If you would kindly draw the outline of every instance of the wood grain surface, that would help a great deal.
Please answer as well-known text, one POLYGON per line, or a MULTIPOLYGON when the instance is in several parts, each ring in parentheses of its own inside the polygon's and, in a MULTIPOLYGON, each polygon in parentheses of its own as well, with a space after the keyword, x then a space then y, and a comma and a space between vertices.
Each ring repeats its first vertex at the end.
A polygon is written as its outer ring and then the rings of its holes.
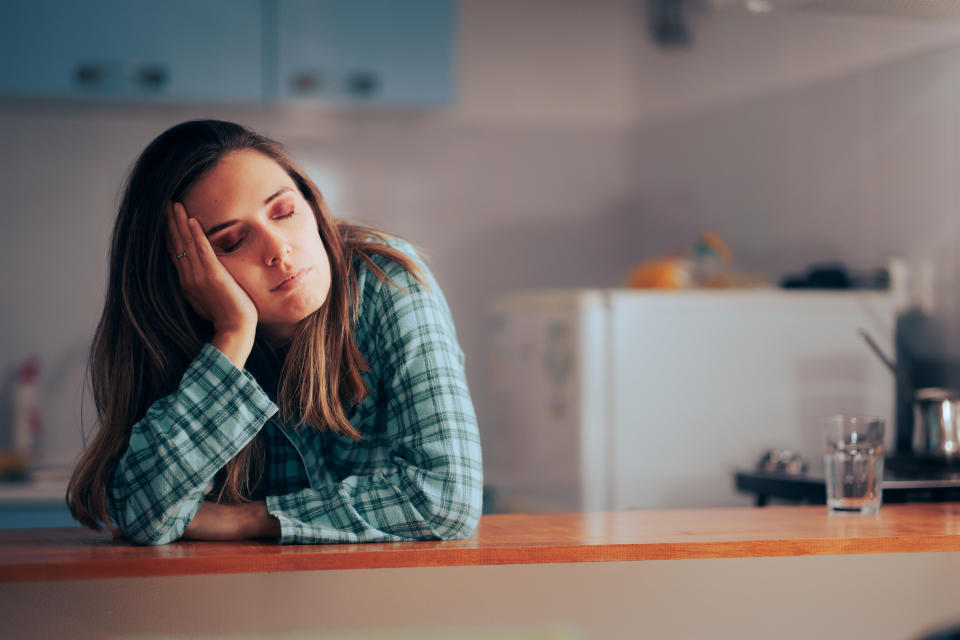
POLYGON ((631 511, 600 513, 513 515, 484 515, 475 536, 467 540, 331 545, 280 545, 270 541, 220 542, 178 542, 158 547, 141 547, 81 528, 41 529, 0 531, 0 581, 6 582, 261 572, 377 568, 622 561, 960 551, 960 503, 886 505, 874 516, 830 514, 825 506, 800 506, 631 511))

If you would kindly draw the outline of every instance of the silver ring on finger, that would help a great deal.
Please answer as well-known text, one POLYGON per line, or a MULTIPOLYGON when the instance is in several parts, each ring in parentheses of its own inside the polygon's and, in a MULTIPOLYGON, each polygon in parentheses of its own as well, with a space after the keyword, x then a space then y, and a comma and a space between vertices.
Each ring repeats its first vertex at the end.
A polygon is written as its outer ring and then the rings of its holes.
POLYGON ((179 260, 185 257, 187 254, 186 252, 183 252, 179 253, 175 256, 177 260, 179 260))

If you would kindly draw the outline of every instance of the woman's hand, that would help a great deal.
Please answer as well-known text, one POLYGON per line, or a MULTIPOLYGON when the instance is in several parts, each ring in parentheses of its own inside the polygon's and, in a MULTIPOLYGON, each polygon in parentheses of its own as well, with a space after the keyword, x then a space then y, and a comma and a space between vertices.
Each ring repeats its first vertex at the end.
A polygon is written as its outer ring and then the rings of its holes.
POLYGON ((215 334, 212 343, 241 369, 252 347, 258 319, 257 309, 249 296, 220 262, 198 222, 188 217, 182 203, 176 202, 168 206, 168 249, 177 271, 181 287, 188 302, 199 315, 212 322, 215 334))
POLYGON ((222 504, 214 502, 204 501, 183 535, 183 539, 206 540, 234 540, 258 538, 278 538, 281 532, 278 520, 267 511, 265 501, 258 501, 236 504, 222 504))

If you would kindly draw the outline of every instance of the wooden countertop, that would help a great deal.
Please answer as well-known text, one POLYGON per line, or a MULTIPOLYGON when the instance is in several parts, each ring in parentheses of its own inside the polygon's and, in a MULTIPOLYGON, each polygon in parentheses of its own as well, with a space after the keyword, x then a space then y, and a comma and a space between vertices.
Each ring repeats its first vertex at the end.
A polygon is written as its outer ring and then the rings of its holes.
POLYGON ((224 542, 181 542, 155 547, 137 547, 82 528, 0 530, 0 582, 315 570, 620 561, 954 551, 960 551, 960 503, 924 504, 885 505, 877 516, 830 514, 824 506, 801 506, 631 511, 627 512, 483 516, 477 534, 468 540, 334 545, 281 545, 268 541, 224 542))

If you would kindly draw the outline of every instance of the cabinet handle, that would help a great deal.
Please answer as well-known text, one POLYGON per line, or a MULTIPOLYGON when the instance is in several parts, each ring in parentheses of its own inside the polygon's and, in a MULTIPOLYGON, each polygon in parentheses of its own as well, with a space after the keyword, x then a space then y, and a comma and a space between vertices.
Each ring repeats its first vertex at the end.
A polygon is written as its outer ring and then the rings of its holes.
POLYGON ((147 90, 156 91, 161 89, 167 84, 169 76, 167 69, 161 65, 146 65, 139 68, 135 74, 135 78, 137 85, 147 90))
POLYGON ((104 81, 106 73, 102 64, 88 63, 81 63, 74 69, 74 81, 80 88, 93 88, 101 86, 104 81))
POLYGON ((369 98, 379 91, 380 85, 379 77, 374 72, 364 71, 348 73, 345 84, 347 93, 353 97, 362 98, 369 98))
POLYGON ((294 92, 303 94, 310 93, 315 93, 323 90, 325 82, 322 72, 317 71, 301 71, 294 74, 291 80, 291 87, 294 92))

